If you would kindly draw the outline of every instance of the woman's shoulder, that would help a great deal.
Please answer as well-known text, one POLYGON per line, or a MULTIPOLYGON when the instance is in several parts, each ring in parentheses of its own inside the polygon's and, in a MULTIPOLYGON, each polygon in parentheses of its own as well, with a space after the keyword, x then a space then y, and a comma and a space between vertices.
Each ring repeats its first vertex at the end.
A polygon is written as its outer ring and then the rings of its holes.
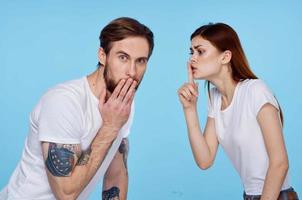
POLYGON ((267 94, 273 94, 272 90, 269 87, 263 80, 259 79, 247 79, 241 82, 242 91, 247 94, 250 98, 256 98, 262 95, 267 94))
POLYGON ((259 79, 248 79, 241 81, 241 87, 245 89, 248 92, 259 91, 260 89, 260 91, 264 89, 268 89, 268 86, 267 85, 263 80, 259 79))

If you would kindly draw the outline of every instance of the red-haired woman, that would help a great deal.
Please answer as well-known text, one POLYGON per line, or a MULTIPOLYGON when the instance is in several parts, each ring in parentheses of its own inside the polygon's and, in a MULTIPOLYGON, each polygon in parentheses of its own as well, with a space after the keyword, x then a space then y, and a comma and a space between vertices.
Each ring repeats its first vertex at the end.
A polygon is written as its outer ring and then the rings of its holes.
POLYGON ((291 186, 288 179, 288 159, 282 131, 283 122, 282 111, 270 88, 251 71, 236 32, 228 25, 220 23, 201 26, 191 36, 191 57, 188 63, 188 70, 189 82, 184 84, 178 91, 180 101, 182 104, 187 124, 189 139, 196 163, 202 169, 207 169, 213 164, 219 143, 238 172, 244 185, 244 199, 290 200, 297 200, 298 196, 291 186), (203 133, 199 125, 197 109, 198 86, 193 79, 201 79, 207 81, 209 95, 208 116, 205 128, 203 133), (210 84, 215 86, 210 90, 210 84))

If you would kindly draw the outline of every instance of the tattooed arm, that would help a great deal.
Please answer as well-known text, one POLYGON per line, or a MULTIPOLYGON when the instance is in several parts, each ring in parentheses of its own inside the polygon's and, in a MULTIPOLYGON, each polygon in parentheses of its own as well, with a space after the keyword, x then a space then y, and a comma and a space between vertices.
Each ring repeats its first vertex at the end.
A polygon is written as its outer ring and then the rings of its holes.
POLYGON ((108 135, 113 135, 113 133, 105 128, 101 128, 99 132, 92 142, 91 147, 87 150, 82 152, 79 144, 63 144, 43 142, 42 147, 48 179, 53 192, 57 199, 75 199, 89 182, 94 175, 104 159, 112 143, 113 139, 108 139, 108 135))
POLYGON ((105 200, 125 200, 127 196, 128 184, 127 158, 129 150, 129 143, 127 138, 124 138, 115 156, 106 172, 103 182, 103 188, 102 199, 105 200))
POLYGON ((137 82, 130 79, 122 79, 115 88, 112 94, 105 103, 106 91, 105 87, 101 92, 99 104, 99 108, 102 119, 102 125, 91 144, 90 149, 86 152, 81 152, 80 145, 62 144, 49 143, 47 142, 42 143, 42 149, 47 170, 48 179, 52 190, 57 199, 76 199, 77 197, 92 178, 102 163, 112 143, 118 135, 119 131, 127 121, 129 117, 131 109, 131 105, 134 97, 137 82))

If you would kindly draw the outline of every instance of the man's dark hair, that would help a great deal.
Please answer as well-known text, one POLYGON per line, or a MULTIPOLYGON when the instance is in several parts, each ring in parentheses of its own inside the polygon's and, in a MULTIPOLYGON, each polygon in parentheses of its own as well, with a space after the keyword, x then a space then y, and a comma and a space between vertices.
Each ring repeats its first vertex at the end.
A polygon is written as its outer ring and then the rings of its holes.
MULTIPOLYGON (((112 42, 119 41, 124 39, 128 37, 141 37, 145 38, 148 42, 149 46, 149 53, 148 57, 150 57, 152 53, 154 45, 153 33, 152 32, 148 27, 134 19, 127 17, 122 17, 114 20, 104 27, 100 34, 99 38, 100 40, 100 47, 102 47, 103 48, 105 53, 108 54, 110 51, 112 47, 112 42)), ((98 62, 98 66, 102 65, 98 62)))

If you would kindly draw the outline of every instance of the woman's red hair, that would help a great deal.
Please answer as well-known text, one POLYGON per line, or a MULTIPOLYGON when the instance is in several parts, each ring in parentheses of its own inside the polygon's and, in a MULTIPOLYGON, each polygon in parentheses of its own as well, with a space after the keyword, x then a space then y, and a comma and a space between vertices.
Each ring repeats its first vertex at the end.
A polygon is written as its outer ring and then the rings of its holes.
MULTIPOLYGON (((251 70, 244 52, 242 47, 238 36, 234 29, 228 25, 223 23, 216 23, 214 24, 210 24, 202 26, 197 29, 193 32, 191 36, 191 40, 194 38, 199 36, 209 41, 213 45, 221 52, 228 50, 232 52, 232 57, 230 62, 232 71, 232 77, 234 81, 238 82, 242 81, 246 79, 259 79, 251 70)), ((206 84, 208 89, 208 93, 210 96, 210 82, 206 80, 206 84)), ((283 125, 283 116, 282 111, 279 105, 280 113, 280 117, 283 125)))

